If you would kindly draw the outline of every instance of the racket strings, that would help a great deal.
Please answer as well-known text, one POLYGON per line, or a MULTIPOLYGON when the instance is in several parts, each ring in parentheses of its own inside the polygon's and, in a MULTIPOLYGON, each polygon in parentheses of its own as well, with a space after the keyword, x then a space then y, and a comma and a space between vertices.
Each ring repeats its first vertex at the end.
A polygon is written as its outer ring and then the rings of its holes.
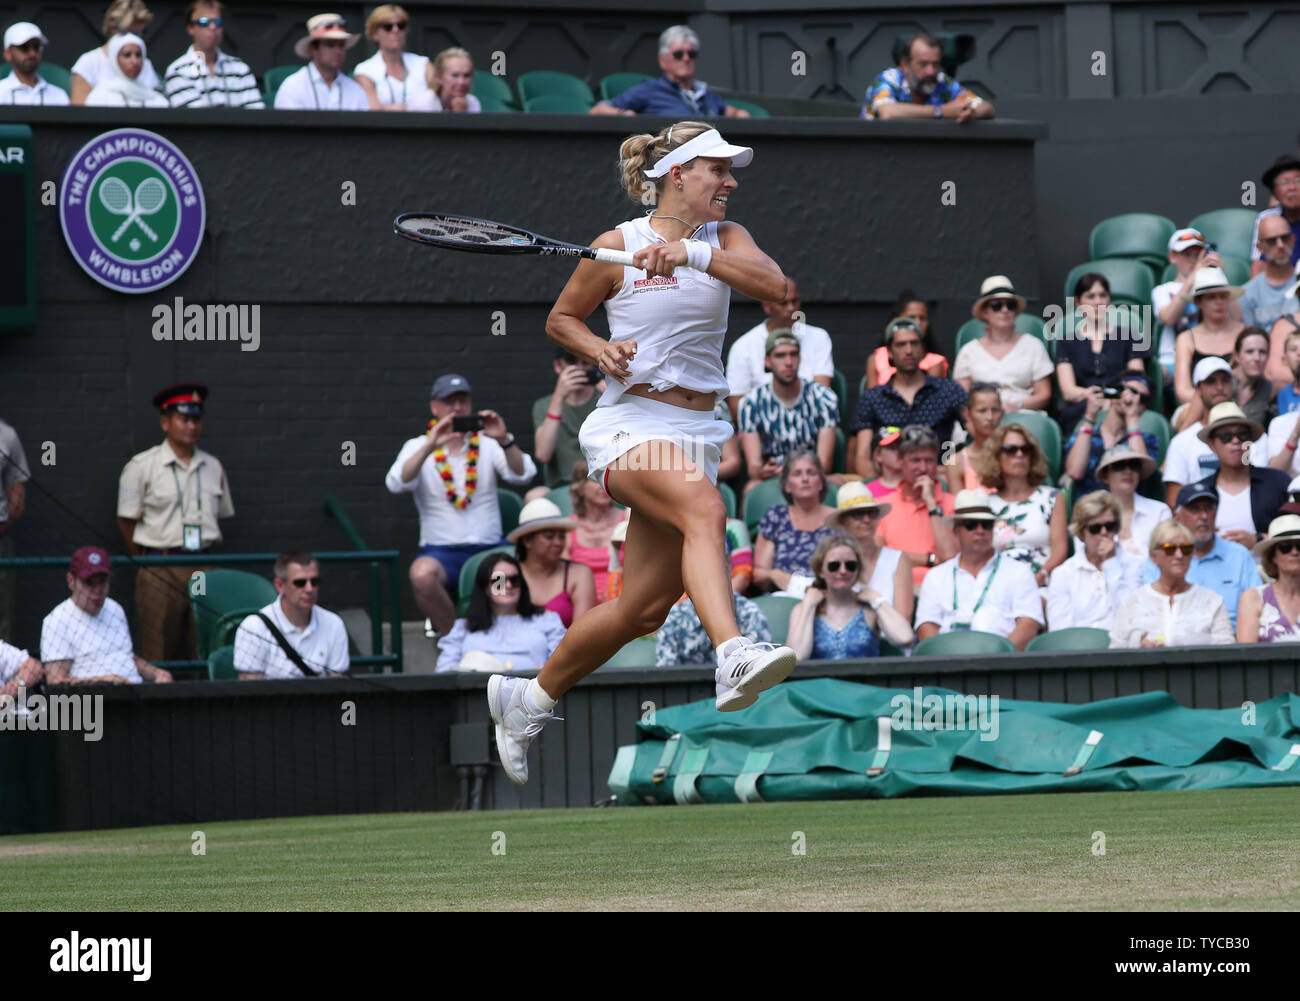
POLYGON ((412 232, 445 241, 484 246, 518 246, 533 242, 520 233, 501 226, 472 220, 431 217, 417 217, 403 220, 400 226, 412 232))

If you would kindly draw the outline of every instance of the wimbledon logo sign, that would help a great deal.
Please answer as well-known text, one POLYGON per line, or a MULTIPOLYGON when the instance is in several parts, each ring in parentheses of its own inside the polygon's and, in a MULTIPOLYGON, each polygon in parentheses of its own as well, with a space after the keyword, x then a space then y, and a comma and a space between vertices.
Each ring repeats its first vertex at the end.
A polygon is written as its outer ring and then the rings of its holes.
POLYGON ((71 160, 63 176, 59 198, 61 222, 67 244, 77 262, 92 278, 109 288, 126 293, 149 293, 170 284, 192 264, 200 246, 205 224, 205 206, 202 188, 193 167, 179 149, 160 135, 141 129, 126 128, 104 133, 85 145, 71 160))

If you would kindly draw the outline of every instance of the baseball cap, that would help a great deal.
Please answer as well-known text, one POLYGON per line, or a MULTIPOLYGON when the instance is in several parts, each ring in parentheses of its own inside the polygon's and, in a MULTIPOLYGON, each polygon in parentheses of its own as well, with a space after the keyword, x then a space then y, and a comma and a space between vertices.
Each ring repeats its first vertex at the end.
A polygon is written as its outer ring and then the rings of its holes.
POLYGON ((437 379, 433 385, 430 398, 442 400, 456 393, 471 393, 470 383, 462 376, 457 374, 444 374, 437 379))
POLYGON ((1184 228, 1176 231, 1171 237, 1168 244, 1168 251, 1181 251, 1193 246, 1207 247, 1207 242, 1205 238, 1198 230, 1191 228, 1184 228))
POLYGON ((83 580, 97 574, 105 574, 112 575, 110 559, 106 551, 96 546, 83 546, 75 551, 71 557, 69 570, 77 577, 83 580))
POLYGON ((781 343, 791 344, 797 347, 801 345, 792 328, 777 328, 769 333, 765 343, 765 354, 769 354, 781 343))
POLYGON ((5 30, 3 42, 5 48, 12 46, 22 46, 34 38, 39 38, 43 46, 47 46, 49 43, 47 38, 36 25, 30 22, 21 21, 11 25, 5 30))
POLYGON ((1194 369, 1192 375, 1193 386, 1199 385, 1213 374, 1220 371, 1231 373, 1231 367, 1224 358, 1213 356, 1200 359, 1194 369))
POLYGON ((1219 500, 1216 490, 1203 482, 1184 485, 1179 491, 1176 497, 1176 507, 1185 507, 1201 499, 1210 499, 1218 506, 1219 500))
POLYGON ((889 345, 899 330, 910 329, 923 336, 920 325, 914 320, 908 317, 897 317, 890 321, 885 330, 884 336, 885 344, 889 345))

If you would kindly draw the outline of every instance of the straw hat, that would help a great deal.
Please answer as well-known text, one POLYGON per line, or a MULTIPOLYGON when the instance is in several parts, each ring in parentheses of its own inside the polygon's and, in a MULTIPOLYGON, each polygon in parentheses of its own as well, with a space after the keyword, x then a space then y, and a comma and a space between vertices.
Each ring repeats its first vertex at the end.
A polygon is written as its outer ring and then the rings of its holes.
POLYGON ((997 515, 991 510, 988 495, 984 490, 974 489, 966 489, 961 491, 956 495, 953 514, 946 516, 944 522, 950 526, 960 520, 986 520, 992 522, 997 520, 997 515))
POLYGON ((878 510, 882 517, 892 509, 891 503, 880 504, 863 482, 851 482, 844 485, 838 492, 836 511, 827 517, 826 524, 829 528, 841 530, 843 515, 849 511, 867 509, 878 510))
POLYGON ((1094 476, 1099 479, 1104 469, 1117 463, 1129 460, 1140 460, 1142 467, 1140 471, 1140 479, 1145 480, 1155 471, 1157 464, 1151 456, 1137 453, 1128 446, 1127 442, 1120 442, 1105 451, 1094 472, 1094 476))
POLYGON ((1268 533, 1265 539, 1261 540, 1252 550, 1255 555, 1262 558, 1267 555, 1277 543, 1286 539, 1293 539, 1300 542, 1300 515, 1286 514, 1275 518, 1270 523, 1268 533))
POLYGON ((1246 416, 1238 404, 1230 400, 1216 405, 1211 409, 1208 422, 1197 432, 1197 437, 1203 442, 1208 443, 1214 432, 1225 425, 1244 424, 1249 428, 1248 441, 1256 441, 1264 432, 1263 427, 1246 416))
POLYGON ((1203 267, 1196 272, 1191 293, 1193 299, 1205 293, 1227 291, 1231 299, 1239 298, 1243 293, 1243 287, 1231 285, 1223 269, 1216 267, 1203 267))
POLYGON ((983 319, 981 312, 984 306, 991 300, 997 298, 1009 298, 1017 301, 1020 311, 1024 311, 1027 307, 1027 300, 1016 292, 1010 279, 1003 275, 995 275, 987 278, 981 283, 980 296, 971 308, 972 316, 978 319, 983 319))
POLYGON ((507 542, 514 543, 523 536, 546 529, 558 529, 570 532, 576 528, 576 523, 566 518, 555 503, 542 496, 525 505, 520 513, 518 526, 507 535, 507 542))
POLYGON ((351 49, 360 39, 360 35, 347 32, 344 27, 346 21, 341 15, 334 13, 317 14, 307 21, 308 34, 295 43, 293 52, 303 59, 311 59, 311 46, 313 42, 326 39, 337 39, 346 41, 346 49, 351 49))

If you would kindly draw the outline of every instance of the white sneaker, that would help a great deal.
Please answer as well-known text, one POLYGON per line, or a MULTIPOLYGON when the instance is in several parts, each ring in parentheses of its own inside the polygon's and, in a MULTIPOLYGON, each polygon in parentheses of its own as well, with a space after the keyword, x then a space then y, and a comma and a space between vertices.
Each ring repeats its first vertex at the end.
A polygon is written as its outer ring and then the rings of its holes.
POLYGON ((797 659, 794 651, 787 646, 745 640, 733 650, 715 672, 716 694, 716 707, 718 711, 729 712, 746 709, 757 701, 759 694, 785 680, 795 668, 797 659))
POLYGON ((530 679, 492 675, 489 680, 487 692, 490 714, 495 725, 495 737, 500 761, 511 781, 517 785, 524 785, 528 778, 527 751, 533 740, 541 731, 548 719, 561 719, 552 712, 534 713, 529 710, 523 698, 530 679))

